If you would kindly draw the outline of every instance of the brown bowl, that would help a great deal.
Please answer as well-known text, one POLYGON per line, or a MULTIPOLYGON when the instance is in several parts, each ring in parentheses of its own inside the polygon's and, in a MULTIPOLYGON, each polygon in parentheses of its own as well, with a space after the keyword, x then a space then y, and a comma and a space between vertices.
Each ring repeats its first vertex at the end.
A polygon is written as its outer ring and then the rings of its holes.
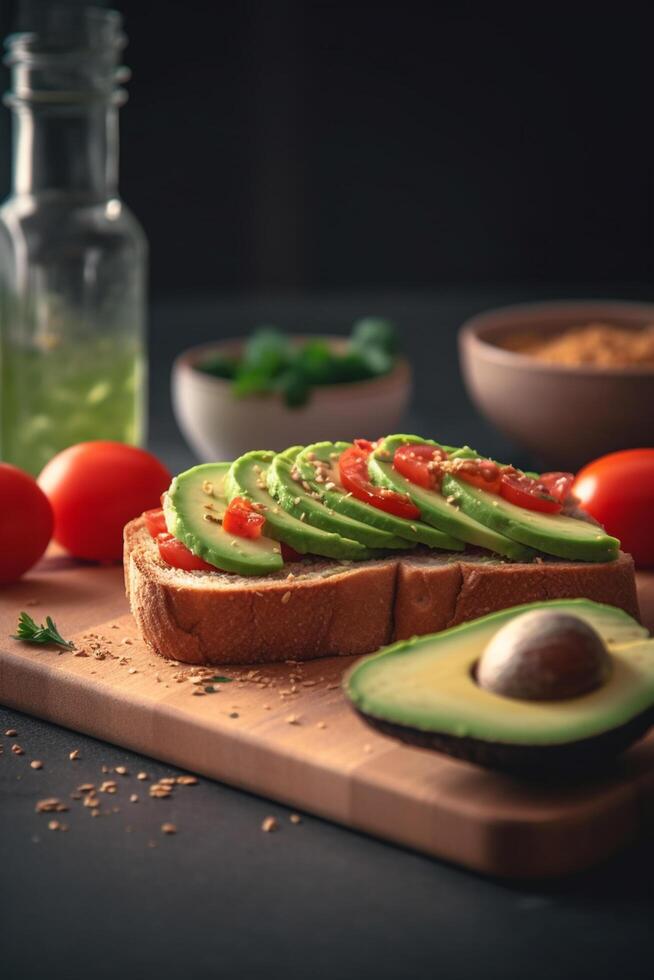
POLYGON ((497 346, 502 337, 520 332, 554 333, 570 327, 599 322, 632 328, 654 323, 654 305, 619 301, 566 301, 512 306, 485 312, 466 322, 459 333, 459 350, 463 375, 469 395, 479 411, 509 438, 529 451, 546 468, 575 470, 585 463, 608 452, 654 444, 654 369, 650 367, 606 367, 557 365, 540 361, 534 357, 497 346))

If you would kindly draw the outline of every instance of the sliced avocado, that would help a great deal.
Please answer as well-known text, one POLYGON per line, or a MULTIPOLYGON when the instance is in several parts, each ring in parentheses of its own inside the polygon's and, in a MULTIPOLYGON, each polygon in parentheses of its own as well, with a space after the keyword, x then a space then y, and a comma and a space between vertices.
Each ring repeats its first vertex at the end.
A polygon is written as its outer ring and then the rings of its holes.
POLYGON ((654 643, 644 628, 620 609, 579 599, 534 603, 503 610, 436 634, 400 642, 354 665, 343 682, 346 694, 368 723, 404 741, 436 749, 480 764, 509 769, 550 763, 587 762, 626 745, 644 733, 654 721, 654 643), (581 696, 553 701, 518 700, 488 692, 475 681, 475 666, 486 646, 500 628, 519 615, 532 610, 560 611, 578 617, 598 633, 612 657, 612 668, 606 681, 594 690, 581 696))
POLYGON ((238 495, 258 504, 266 519, 265 532, 269 535, 287 544, 299 553, 312 554, 343 560, 361 560, 371 557, 371 552, 358 541, 313 526, 288 512, 272 497, 267 488, 267 474, 276 454, 268 451, 253 451, 242 456, 231 464, 225 480, 225 494, 229 501, 238 495))
POLYGON ((566 559, 593 562, 603 562, 615 560, 618 556, 620 542, 608 535, 597 525, 560 514, 546 514, 515 505, 500 496, 475 487, 449 474, 444 477, 442 487, 444 496, 454 498, 462 511, 487 526, 515 540, 549 554, 566 559))
POLYGON ((439 492, 423 488, 409 481, 394 469, 392 463, 395 450, 401 445, 412 444, 425 444, 437 446, 435 442, 410 435, 394 435, 385 438, 371 454, 369 461, 369 473, 373 482, 408 495, 421 512, 422 520, 463 541, 517 560, 526 561, 534 557, 534 553, 530 548, 474 519, 439 492))
POLYGON ((174 478, 164 500, 164 509, 166 524, 170 533, 184 544, 196 555, 220 569, 247 576, 262 575, 281 569, 283 563, 278 542, 263 535, 257 539, 249 539, 224 532, 222 522, 226 506, 224 483, 230 463, 209 463, 193 467, 174 478))
POLYGON ((295 446, 275 456, 268 470, 267 479, 268 490, 287 512, 301 519, 303 514, 307 522, 314 527, 340 534, 369 547, 383 549, 406 549, 412 546, 406 540, 388 532, 339 513, 324 502, 320 491, 307 491, 302 485, 302 481, 295 467, 295 461, 302 447, 295 446))
POLYGON ((341 454, 353 444, 344 442, 320 442, 308 446, 299 453, 295 461, 295 466, 304 484, 304 489, 311 493, 319 493, 324 504, 338 513, 400 537, 410 543, 404 547, 419 543, 434 548, 450 550, 464 550, 463 542, 421 521, 411 521, 388 513, 357 499, 347 492, 341 483, 337 463, 341 454))

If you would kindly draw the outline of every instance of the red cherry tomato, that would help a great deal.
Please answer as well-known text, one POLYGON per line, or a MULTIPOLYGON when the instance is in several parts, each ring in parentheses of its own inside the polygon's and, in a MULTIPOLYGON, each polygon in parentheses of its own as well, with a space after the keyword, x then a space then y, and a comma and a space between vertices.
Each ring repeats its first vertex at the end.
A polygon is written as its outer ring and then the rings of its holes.
POLYGON ((500 481, 500 494, 509 502, 524 508, 544 513, 556 514, 562 510, 562 504, 551 496, 545 486, 538 480, 517 472, 503 472, 500 481))
POLYGON ((167 533, 167 526, 165 521, 163 508, 156 508, 145 511, 143 515, 145 519, 147 530, 154 539, 159 533, 167 533))
POLYGON ((49 462, 37 480, 52 504, 55 521, 54 539, 75 557, 99 561, 119 560, 122 553, 122 534, 124 525, 150 508, 156 508, 162 494, 171 482, 171 474, 153 455, 139 448, 115 442, 98 441, 78 444, 62 451, 49 462))
POLYGON ((582 507, 604 526, 607 532, 620 539, 623 550, 631 553, 638 567, 654 567, 654 447, 615 452, 602 457, 588 464, 578 473, 571 491, 580 501, 582 507))
POLYGON ((379 509, 397 516, 412 520, 419 519, 420 511, 412 502, 408 496, 383 488, 375 486, 370 480, 368 474, 367 462, 369 451, 356 445, 344 450, 339 459, 339 470, 341 482, 347 491, 351 492, 353 496, 379 509))
POLYGON ((205 571, 218 571, 216 567, 195 555, 180 541, 168 533, 168 532, 157 534, 156 539, 160 556, 166 563, 176 568, 188 571, 198 570, 205 571))
POLYGON ((422 444, 409 444, 397 448, 394 454, 393 463, 394 469, 411 482, 427 489, 436 489, 440 486, 442 474, 439 464, 447 458, 447 453, 439 447, 422 444))
POLYGON ((0 462, 0 585, 15 581, 35 564, 44 552, 51 538, 54 522, 52 508, 46 496, 32 477, 10 464, 0 462))
POLYGON ((230 501, 223 518, 223 529, 228 533, 247 538, 255 539, 261 536, 265 518, 251 502, 242 497, 235 497, 230 501))
POLYGON ((566 472, 549 472, 541 474, 539 478, 539 482, 544 485, 549 494, 557 501, 563 504, 569 496, 574 479, 574 474, 566 472))
POLYGON ((458 459, 454 461, 453 475, 471 485, 491 493, 499 493, 502 473, 498 465, 489 459, 458 459))

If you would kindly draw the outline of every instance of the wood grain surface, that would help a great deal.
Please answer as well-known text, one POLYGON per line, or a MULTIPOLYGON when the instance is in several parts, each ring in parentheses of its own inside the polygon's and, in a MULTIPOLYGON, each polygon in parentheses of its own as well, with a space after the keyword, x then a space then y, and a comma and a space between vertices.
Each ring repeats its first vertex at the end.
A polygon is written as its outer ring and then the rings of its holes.
MULTIPOLYGON (((537 778, 527 782, 492 773, 425 751, 404 747, 369 730, 350 710, 339 690, 340 678, 350 658, 335 658, 299 665, 290 663, 260 668, 224 669, 231 682, 208 682, 195 669, 158 658, 141 643, 125 601, 121 567, 83 565, 56 554, 48 556, 27 578, 0 593, 0 701, 6 705, 327 818, 350 827, 486 873, 512 877, 561 875, 593 865, 640 835, 654 817, 654 734, 609 767, 602 778, 556 785, 537 778), (21 608, 40 620, 52 614, 64 636, 75 639, 76 653, 27 645, 11 639, 21 608), (197 693, 213 686, 213 693, 197 693)), ((640 575, 639 588, 644 622, 654 627, 654 574, 640 575)))

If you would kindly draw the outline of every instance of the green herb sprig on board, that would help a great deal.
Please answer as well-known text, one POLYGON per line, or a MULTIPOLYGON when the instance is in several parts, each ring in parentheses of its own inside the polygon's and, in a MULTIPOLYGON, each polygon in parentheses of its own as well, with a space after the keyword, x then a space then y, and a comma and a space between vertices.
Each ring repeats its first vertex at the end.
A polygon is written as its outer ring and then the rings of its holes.
POLYGON ((71 650, 75 648, 73 642, 63 639, 51 617, 46 617, 46 625, 36 623, 24 610, 19 616, 17 631, 12 638, 26 642, 40 644, 55 644, 65 649, 71 650))

